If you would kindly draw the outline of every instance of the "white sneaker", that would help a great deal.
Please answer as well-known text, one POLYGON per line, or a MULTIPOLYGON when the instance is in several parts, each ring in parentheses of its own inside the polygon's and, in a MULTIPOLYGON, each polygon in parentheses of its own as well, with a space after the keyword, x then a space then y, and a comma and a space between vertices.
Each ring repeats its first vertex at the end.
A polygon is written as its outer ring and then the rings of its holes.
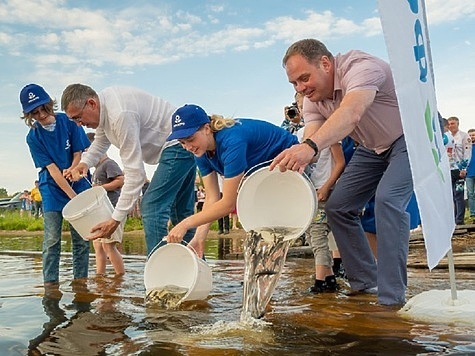
POLYGON ((377 286, 375 287, 367 288, 361 291, 362 293, 369 294, 377 294, 378 292, 378 288, 377 286))

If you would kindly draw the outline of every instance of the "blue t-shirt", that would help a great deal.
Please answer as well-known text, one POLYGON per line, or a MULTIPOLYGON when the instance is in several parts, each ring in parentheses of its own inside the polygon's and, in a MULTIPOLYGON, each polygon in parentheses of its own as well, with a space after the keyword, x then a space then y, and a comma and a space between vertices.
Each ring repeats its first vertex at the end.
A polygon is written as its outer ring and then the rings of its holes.
MULTIPOLYGON (((71 166, 73 159, 73 153, 83 151, 91 144, 85 133, 83 128, 79 126, 68 118, 64 113, 56 113, 56 124, 53 131, 49 131, 43 128, 40 124, 36 123, 34 128, 31 128, 26 139, 35 167, 40 169, 39 174, 39 188, 42 198, 44 211, 62 211, 63 207, 71 200, 54 181, 46 167, 54 162, 61 172, 71 166)), ((90 188, 90 184, 84 179, 82 179, 77 182, 70 183, 74 191, 78 193, 90 188)))
POLYGON ((284 129, 268 122, 252 119, 236 119, 235 125, 229 128, 225 128, 215 133, 216 148, 214 156, 210 157, 206 154, 200 157, 196 157, 197 166, 204 177, 214 171, 226 178, 232 178, 246 171, 259 164, 273 159, 286 148, 298 143, 297 137, 284 129))
POLYGON ((471 178, 475 177, 475 144, 472 144, 472 152, 471 159, 467 168, 466 177, 470 177, 471 178))

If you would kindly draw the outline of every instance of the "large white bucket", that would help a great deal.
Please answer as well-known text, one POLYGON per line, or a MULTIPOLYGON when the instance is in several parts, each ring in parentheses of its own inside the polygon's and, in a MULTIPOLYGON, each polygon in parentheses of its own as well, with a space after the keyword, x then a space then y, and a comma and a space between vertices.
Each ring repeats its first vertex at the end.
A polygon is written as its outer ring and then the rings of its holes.
MULTIPOLYGON (((113 210, 113 207, 104 188, 100 186, 96 186, 82 192, 69 201, 63 209, 62 213, 64 218, 69 222, 80 235, 84 239, 86 240, 86 236, 90 236, 92 227, 111 218, 113 210)), ((117 239, 121 242, 122 229, 119 228, 113 233, 111 238, 117 239)))
POLYGON ((184 245, 175 243, 169 243, 158 248, 151 254, 146 263, 144 274, 144 282, 147 294, 153 289, 161 288, 171 285, 187 289, 187 292, 180 301, 203 300, 207 298, 212 288, 212 275, 210 267, 205 261, 198 257, 194 251, 184 245))
POLYGON ((290 240, 299 237, 306 231, 315 215, 316 203, 316 195, 314 187, 306 175, 293 171, 280 172, 277 168, 270 172, 268 167, 262 167, 251 174, 244 180, 239 190, 237 198, 237 211, 240 222, 245 230, 258 232, 265 228, 290 228, 293 232, 285 235, 284 240, 290 240))

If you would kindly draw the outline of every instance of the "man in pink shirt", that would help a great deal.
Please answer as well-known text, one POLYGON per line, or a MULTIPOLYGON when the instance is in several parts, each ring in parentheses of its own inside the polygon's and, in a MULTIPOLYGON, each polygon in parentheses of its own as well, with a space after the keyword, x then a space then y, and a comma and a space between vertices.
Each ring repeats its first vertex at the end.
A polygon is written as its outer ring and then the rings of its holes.
POLYGON ((352 51, 334 57, 321 41, 306 38, 291 45, 283 58, 283 64, 290 82, 297 92, 304 94, 303 115, 306 120, 303 143, 289 148, 276 157, 271 165, 271 170, 278 166, 282 170, 289 169, 302 172, 309 163, 318 159, 318 152, 348 136, 352 137, 359 145, 326 204, 327 218, 333 232, 344 263, 350 285, 353 290, 366 293, 377 293, 379 303, 385 305, 404 305, 407 282, 407 271, 406 267, 409 237, 409 216, 405 211, 413 190, 412 179, 393 79, 389 65, 380 59, 360 51, 352 51), (360 222, 359 215, 366 203, 375 194, 376 229, 378 236, 378 264, 373 256, 360 222))

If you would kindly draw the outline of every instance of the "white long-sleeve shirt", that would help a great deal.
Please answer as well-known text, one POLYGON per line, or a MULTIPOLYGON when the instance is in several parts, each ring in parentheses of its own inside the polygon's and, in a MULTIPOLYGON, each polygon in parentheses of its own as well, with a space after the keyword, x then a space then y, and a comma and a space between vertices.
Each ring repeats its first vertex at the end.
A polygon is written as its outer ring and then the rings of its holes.
POLYGON ((472 150, 470 136, 465 132, 459 130, 453 135, 454 143, 454 149, 453 156, 458 169, 465 169, 470 161, 471 159, 471 154, 472 150))
POLYGON ((109 87, 98 93, 100 105, 100 121, 96 131, 95 139, 87 152, 83 154, 81 161, 91 167, 95 166, 100 159, 107 151, 111 144, 118 148, 124 170, 124 182, 119 199, 111 217, 118 221, 124 221, 139 196, 146 177, 144 162, 153 165, 158 163, 162 150, 179 142, 175 141, 165 142, 171 131, 171 117, 176 107, 162 99, 135 88, 114 86, 109 87))

